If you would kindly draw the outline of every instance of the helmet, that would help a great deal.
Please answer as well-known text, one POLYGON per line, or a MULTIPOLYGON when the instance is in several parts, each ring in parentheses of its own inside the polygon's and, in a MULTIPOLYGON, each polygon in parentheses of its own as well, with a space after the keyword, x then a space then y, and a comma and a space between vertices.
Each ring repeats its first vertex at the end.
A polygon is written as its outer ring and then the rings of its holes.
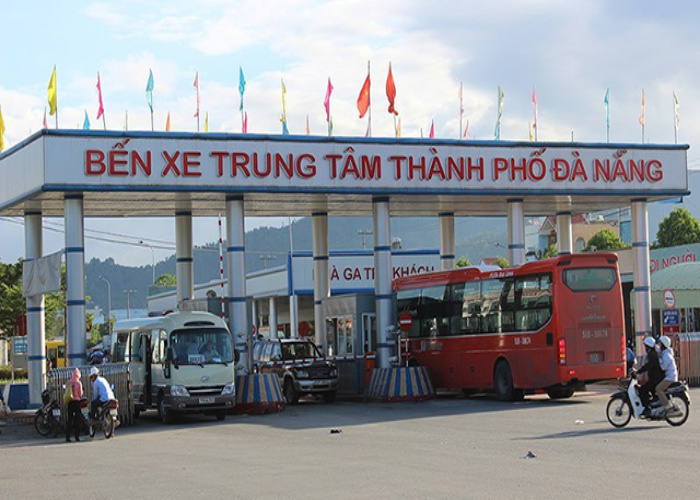
POLYGON ((664 335, 660 337, 659 342, 667 349, 671 347, 671 340, 668 336, 664 335))
POLYGON ((99 370, 97 367, 93 366, 90 370, 90 376, 95 376, 99 375, 99 370))
POLYGON ((645 346, 650 348, 654 348, 656 343, 653 337, 650 336, 645 338, 643 343, 644 343, 645 346))

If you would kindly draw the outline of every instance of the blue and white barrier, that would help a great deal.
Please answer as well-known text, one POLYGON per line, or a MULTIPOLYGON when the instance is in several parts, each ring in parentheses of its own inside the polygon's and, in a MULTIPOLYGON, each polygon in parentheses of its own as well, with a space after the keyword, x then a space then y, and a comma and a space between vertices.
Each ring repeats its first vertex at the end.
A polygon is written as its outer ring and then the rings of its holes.
POLYGON ((236 404, 234 410, 234 414, 263 414, 283 411, 285 402, 277 374, 264 374, 255 373, 236 377, 236 404))
POLYGON ((435 393, 426 368, 422 367, 393 367, 389 368, 375 368, 371 376, 367 393, 368 399, 390 402, 411 401, 418 401, 434 397, 435 393))

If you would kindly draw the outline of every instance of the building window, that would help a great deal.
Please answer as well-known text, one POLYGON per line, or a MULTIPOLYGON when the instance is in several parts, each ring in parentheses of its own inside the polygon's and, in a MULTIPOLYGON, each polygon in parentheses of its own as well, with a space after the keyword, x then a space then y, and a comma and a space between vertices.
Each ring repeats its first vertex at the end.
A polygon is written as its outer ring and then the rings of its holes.
POLYGON ((585 246, 585 240, 580 237, 576 239, 575 245, 575 249, 576 253, 580 253, 584 251, 583 250, 585 246))

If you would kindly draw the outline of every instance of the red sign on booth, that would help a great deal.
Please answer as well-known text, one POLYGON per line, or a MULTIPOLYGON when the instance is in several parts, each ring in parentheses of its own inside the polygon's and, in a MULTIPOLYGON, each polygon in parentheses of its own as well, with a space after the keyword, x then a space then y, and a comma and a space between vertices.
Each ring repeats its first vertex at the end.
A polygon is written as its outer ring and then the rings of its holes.
POLYGON ((16 318, 15 327, 15 336, 27 336, 27 320, 26 315, 21 315, 16 318))

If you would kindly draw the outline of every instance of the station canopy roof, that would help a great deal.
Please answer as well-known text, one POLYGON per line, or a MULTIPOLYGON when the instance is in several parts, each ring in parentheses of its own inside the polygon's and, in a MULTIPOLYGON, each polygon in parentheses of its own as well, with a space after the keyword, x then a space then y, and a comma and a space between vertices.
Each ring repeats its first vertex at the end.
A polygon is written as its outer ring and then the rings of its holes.
POLYGON ((700 262, 685 262, 666 267, 656 272, 651 275, 652 309, 665 309, 663 297, 665 290, 670 290, 674 293, 676 300, 675 308, 683 308, 687 307, 694 308, 700 307, 700 262))
POLYGON ((271 136, 243 134, 42 130, 0 155, 0 215, 21 216, 27 211, 41 211, 44 216, 63 216, 65 195, 83 195, 85 217, 132 217, 171 216, 180 211, 191 211, 194 216, 214 216, 225 211, 226 197, 243 196, 246 216, 307 216, 320 211, 332 216, 371 216, 373 199, 389 199, 391 216, 434 216, 447 211, 459 216, 505 215, 509 200, 523 200, 524 215, 547 215, 566 210, 576 214, 627 206, 635 199, 654 201, 688 195, 687 145, 473 141, 429 139, 358 138, 298 136, 271 136))

